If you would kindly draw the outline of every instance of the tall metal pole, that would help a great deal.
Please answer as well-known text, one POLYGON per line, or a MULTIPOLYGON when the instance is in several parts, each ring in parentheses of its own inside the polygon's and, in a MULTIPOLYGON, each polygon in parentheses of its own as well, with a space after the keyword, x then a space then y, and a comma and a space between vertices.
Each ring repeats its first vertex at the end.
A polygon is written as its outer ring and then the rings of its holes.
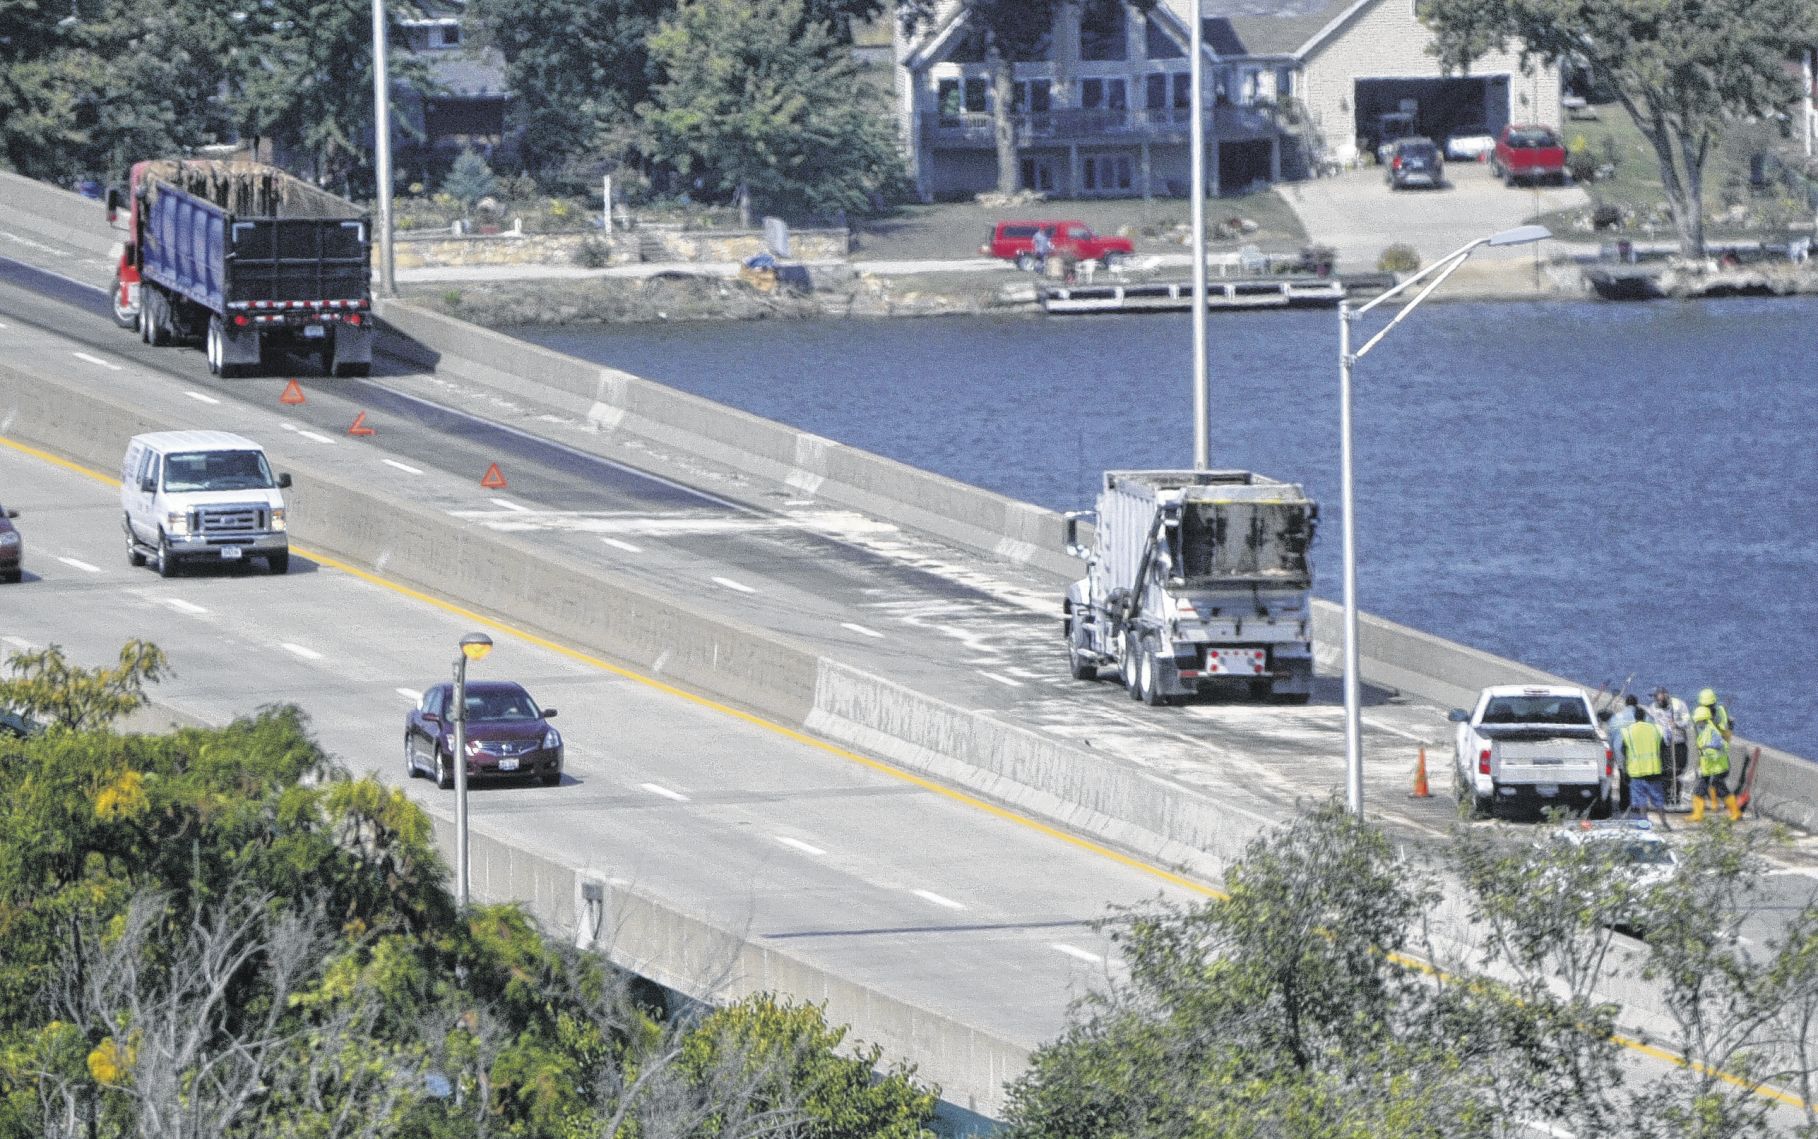
POLYGON ((1191 241, 1193 252, 1192 296, 1193 306, 1194 469, 1205 470, 1209 468, 1209 382, 1207 368, 1207 286, 1205 232, 1205 170, 1203 25, 1200 0, 1194 0, 1190 21, 1190 147, 1191 241))
POLYGON ((380 289, 382 297, 396 296, 392 235, 392 178, 389 130, 390 125, 387 53, 387 24, 384 0, 372 0, 375 121, 375 147, 378 213, 377 237, 380 249, 380 289))
POLYGON ((1814 72, 1814 52, 1809 49, 1804 52, 1802 62, 1802 97, 1803 146, 1804 155, 1809 159, 1813 156, 1814 106, 1813 92, 1814 72))
POLYGON ((1347 301, 1340 301, 1339 312, 1341 452, 1342 564, 1343 590, 1343 648, 1346 784, 1346 806, 1356 819, 1363 818, 1363 785, 1356 573, 1353 470, 1352 377, 1355 359, 1351 351, 1351 330, 1356 317, 1347 301))
POLYGON ((456 828, 458 900, 463 911, 470 905, 470 873, 466 733, 465 673, 468 657, 463 653, 455 660, 453 703, 450 713, 454 728, 454 788, 456 800, 456 828))

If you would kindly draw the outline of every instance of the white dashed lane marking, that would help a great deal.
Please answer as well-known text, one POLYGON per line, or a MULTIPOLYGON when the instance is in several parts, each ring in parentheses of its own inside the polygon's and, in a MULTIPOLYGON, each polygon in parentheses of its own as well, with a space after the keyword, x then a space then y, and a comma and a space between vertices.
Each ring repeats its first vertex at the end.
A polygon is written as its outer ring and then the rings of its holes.
POLYGON ((689 796, 654 783, 642 783, 641 788, 653 794, 678 802, 689 802, 689 796))
POLYGON ((332 445, 337 442, 332 438, 310 430, 300 430, 296 433, 302 437, 317 442, 332 445))
POLYGON ((601 542, 629 553, 643 553, 643 548, 634 544, 619 539, 608 537, 603 537, 601 542))
POLYGON ((982 670, 976 670, 982 676, 999 684, 1009 687, 1024 687, 1023 682, 995 673, 982 670))
POLYGON ((307 647, 288 642, 281 643, 280 647, 293 654, 307 660, 321 660, 323 654, 307 647))
POLYGON ((75 569, 90 573, 101 573, 100 568, 80 560, 68 557, 58 556, 56 560, 75 569))
POLYGON ((161 598, 161 603, 177 611, 192 614, 204 614, 209 611, 204 607, 180 598, 161 598))
POLYGON ((1051 948, 1057 951, 1080 960, 1096 964, 1102 964, 1103 960, 1101 956, 1065 943, 1050 943, 1051 948))
POLYGON ((412 475, 422 475, 424 472, 420 469, 392 459, 387 458, 382 460, 383 463, 396 469, 412 475))
POLYGON ((508 500, 500 498, 492 498, 488 500, 501 508, 517 512, 522 512, 526 513, 530 512, 529 508, 508 500))
POLYGON ((945 908, 958 910, 966 908, 963 904, 930 891, 919 889, 911 891, 917 896, 935 905, 945 908))
POLYGON ((70 353, 77 358, 96 365, 115 371, 122 370, 121 366, 87 353, 77 351, 70 353))
POLYGON ((817 856, 825 855, 825 851, 806 842, 788 836, 775 836, 776 841, 783 845, 787 846, 807 854, 817 856))
POLYGON ((868 637, 882 639, 885 634, 858 624, 850 622, 842 622, 841 627, 868 637))
POLYGON ((186 390, 183 394, 187 397, 202 403, 212 405, 218 405, 221 401, 218 399, 200 392, 186 390))
POLYGON ((754 588, 730 578, 715 576, 711 580, 724 587, 739 592, 751 594, 758 592, 754 588))

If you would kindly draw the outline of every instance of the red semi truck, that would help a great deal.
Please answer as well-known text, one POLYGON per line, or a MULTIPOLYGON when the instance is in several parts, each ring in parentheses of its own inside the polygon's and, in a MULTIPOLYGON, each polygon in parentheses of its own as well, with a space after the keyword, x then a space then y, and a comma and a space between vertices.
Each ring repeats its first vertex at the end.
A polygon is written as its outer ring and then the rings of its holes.
POLYGON ((202 339, 212 374, 235 376, 265 363, 280 349, 319 355, 325 371, 338 377, 368 374, 372 349, 370 224, 361 208, 270 166, 242 161, 170 159, 136 163, 127 186, 107 192, 109 222, 123 231, 113 293, 114 320, 123 328, 137 328, 146 344, 202 339))

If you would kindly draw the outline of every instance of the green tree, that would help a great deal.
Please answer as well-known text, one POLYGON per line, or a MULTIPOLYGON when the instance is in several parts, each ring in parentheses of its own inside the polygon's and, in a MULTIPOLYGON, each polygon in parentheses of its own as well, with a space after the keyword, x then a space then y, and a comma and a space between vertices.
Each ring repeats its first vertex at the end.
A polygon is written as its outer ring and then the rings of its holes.
POLYGON ((7 661, 13 677, 0 680, 0 707, 12 707, 30 717, 55 726, 78 731, 103 727, 147 704, 146 687, 170 673, 169 660, 157 646, 141 641, 130 641, 122 648, 116 667, 86 668, 70 663, 59 646, 15 652, 7 661))
POLYGON ((492 194, 496 190, 497 180, 491 168, 484 158, 471 148, 466 148, 458 155, 449 174, 443 181, 442 189, 460 203, 466 210, 471 211, 479 200, 492 194))
POLYGON ((650 39, 650 52, 664 75, 642 113, 652 154, 685 174, 699 174, 733 197, 747 226, 754 197, 775 211, 803 209, 816 214, 862 209, 872 193, 894 185, 901 178, 902 160, 885 108, 847 49, 825 24, 808 22, 802 0, 686 0, 650 39))
POLYGON ((1818 4, 1811 0, 1661 0, 1657 3, 1607 3, 1602 0, 1428 0, 1421 9, 1436 33, 1435 50, 1445 65, 1463 70, 1490 49, 1517 43, 1525 60, 1576 64, 1612 93, 1652 147, 1683 255, 1704 256, 1703 183, 1707 158, 1725 129, 1744 118, 1773 116, 1799 96, 1796 74, 1786 63, 1799 49, 1818 47, 1818 4))

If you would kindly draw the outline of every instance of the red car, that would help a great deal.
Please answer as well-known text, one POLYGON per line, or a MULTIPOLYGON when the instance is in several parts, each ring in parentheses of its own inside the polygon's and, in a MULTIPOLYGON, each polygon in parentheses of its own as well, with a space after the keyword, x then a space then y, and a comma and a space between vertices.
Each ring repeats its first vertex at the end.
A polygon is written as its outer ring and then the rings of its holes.
POLYGON ((11 521, 19 516, 17 509, 0 509, 0 581, 15 583, 21 582, 23 573, 22 566, 23 540, 11 521))
POLYGON ((1548 127, 1535 125, 1511 125, 1504 128, 1498 137, 1491 158, 1492 170, 1496 177, 1506 183, 1551 181, 1562 185, 1566 179, 1567 153, 1557 134, 1548 127))
MULTIPOLYGON (((512 682, 470 681, 466 683, 466 764, 469 778, 511 777, 540 779, 545 786, 556 786, 561 780, 564 746, 560 733, 546 721, 557 716, 554 708, 540 708, 522 686, 512 682)), ((407 714, 404 744, 405 771, 411 779, 428 773, 443 790, 454 786, 453 724, 449 717, 453 685, 445 683, 428 688, 417 707, 407 714)))
POLYGON ((1095 234, 1084 222, 1075 220, 1022 220, 998 222, 980 251, 981 255, 1013 261, 1020 270, 1034 269, 1037 261, 1034 242, 1037 231, 1046 231, 1051 244, 1050 255, 1071 256, 1078 260, 1098 260, 1109 269, 1119 259, 1133 254, 1133 245, 1128 238, 1095 234))

